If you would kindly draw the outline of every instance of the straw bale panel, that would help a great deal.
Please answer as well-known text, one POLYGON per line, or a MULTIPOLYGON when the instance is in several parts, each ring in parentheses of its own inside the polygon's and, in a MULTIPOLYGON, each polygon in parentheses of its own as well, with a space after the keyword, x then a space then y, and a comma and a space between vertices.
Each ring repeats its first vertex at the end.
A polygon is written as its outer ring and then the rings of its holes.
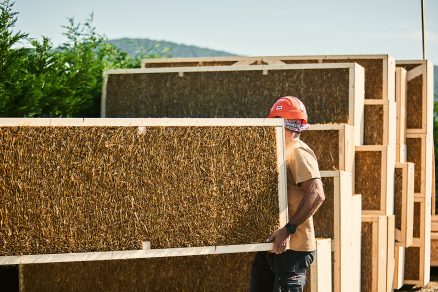
POLYGON ((406 125, 407 129, 416 128, 422 128, 423 112, 422 114, 423 109, 422 105, 423 101, 423 76, 421 75, 407 82, 407 101, 408 105, 406 108, 407 113, 406 125))
POLYGON ((321 170, 339 170, 340 163, 339 162, 340 157, 339 140, 339 130, 328 130, 320 131, 316 130, 314 131, 306 131, 301 134, 300 139, 306 143, 314 152, 317 158, 320 171, 321 170))
POLYGON ((383 145, 384 127, 384 105, 374 105, 366 104, 364 107, 364 145, 383 145))
POLYGON ((322 177, 321 179, 323 183, 325 196, 326 198, 324 202, 318 210, 313 216, 315 232, 315 236, 319 238, 328 238, 335 239, 335 231, 334 212, 340 212, 340 210, 335 210, 334 203, 335 199, 334 177, 322 177))
POLYGON ((109 74, 106 89, 106 117, 191 117, 212 118, 216 117, 231 118, 255 118, 266 117, 273 103, 284 94, 299 96, 306 106, 311 123, 349 123, 349 68, 327 68, 320 69, 269 70, 267 75, 262 75, 262 70, 240 71, 192 72, 185 72, 183 77, 179 77, 178 73, 149 73, 109 74))
POLYGON ((161 248, 240 244, 264 242, 266 236, 279 226, 278 180, 275 127, 147 127, 145 134, 140 134, 137 127, 7 127, 0 130, 0 157, 0 255, 82 252, 140 249, 142 241, 150 241, 153 248, 161 248))
POLYGON ((380 210, 381 202, 381 175, 382 151, 356 151, 355 160, 355 193, 362 194, 362 210, 380 210))
POLYGON ((39 291, 103 291, 107 292, 116 291, 185 291, 189 292, 196 291, 248 291, 249 287, 251 263, 254 256, 253 252, 237 254, 208 255, 184 257, 158 258, 114 261, 82 262, 22 265, 21 269, 22 287, 22 292, 39 291))
POLYGON ((421 212, 422 203, 420 202, 414 202, 414 213, 413 232, 413 237, 416 238, 420 238, 421 228, 421 216, 422 210, 421 212))
POLYGON ((361 253, 361 283, 362 291, 372 291, 373 275, 373 269, 372 265, 373 253, 373 222, 362 222, 362 230, 361 253))
MULTIPOLYGON (((331 58, 325 59, 320 56, 311 56, 307 59, 302 59, 302 57, 295 57, 292 56, 288 57, 268 57, 265 59, 277 60, 287 64, 305 64, 318 63, 320 60, 324 63, 350 63, 355 62, 365 68, 365 99, 383 99, 383 70, 384 62, 383 58, 369 59, 341 58, 335 59, 331 58)), ((231 65, 237 62, 237 57, 231 55, 230 61, 220 60, 202 61, 200 58, 198 62, 194 62, 195 58, 191 58, 184 62, 179 61, 171 62, 167 59, 166 62, 154 62, 150 60, 146 63, 144 63, 144 67, 149 68, 172 67, 185 67, 208 66, 224 66, 231 65)), ((258 64, 262 64, 265 57, 260 57, 259 60, 253 62, 254 65, 258 64)), ((239 57, 240 60, 251 59, 252 61, 255 57, 244 58, 246 57, 239 57)))
POLYGON ((384 63, 383 59, 353 59, 349 58, 347 59, 326 59, 322 61, 325 63, 342 63, 353 62, 357 63, 362 66, 365 70, 365 99, 383 99, 383 69, 384 63))
POLYGON ((421 193, 421 173, 423 170, 421 169, 422 163, 422 143, 421 138, 406 138, 407 154, 407 160, 408 162, 412 162, 415 164, 414 183, 414 192, 417 193, 421 193))
POLYGON ((402 229, 403 199, 403 168, 395 168, 394 179, 394 206, 395 224, 395 228, 400 230, 402 229))
POLYGON ((420 278, 420 247, 409 247, 405 249, 405 264, 404 277, 405 281, 408 280, 416 280, 420 278))

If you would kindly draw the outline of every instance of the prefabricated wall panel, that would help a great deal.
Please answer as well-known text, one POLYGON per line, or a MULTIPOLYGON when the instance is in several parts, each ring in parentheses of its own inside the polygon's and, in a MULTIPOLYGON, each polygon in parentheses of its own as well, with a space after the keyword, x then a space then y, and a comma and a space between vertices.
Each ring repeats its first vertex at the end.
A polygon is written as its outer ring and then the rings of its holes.
POLYGON ((415 60, 413 61, 397 61, 395 66, 401 67, 407 70, 406 79, 407 77, 406 116, 406 128, 412 132, 428 134, 433 134, 433 104, 434 100, 433 95, 433 86, 434 82, 433 73, 433 66, 431 62, 426 60, 415 60))
POLYGON ((350 285, 346 291, 361 291, 361 235, 362 231, 361 227, 362 211, 362 196, 359 194, 355 194, 352 198, 352 205, 351 209, 352 211, 350 219, 351 230, 350 235, 351 239, 350 256, 351 260, 349 266, 349 270, 351 274, 349 275, 350 281, 346 283, 350 285))
POLYGON ((416 209, 414 212, 414 233, 413 246, 406 248, 405 255, 405 264, 404 283, 406 284, 422 286, 426 285, 430 280, 431 243, 431 214, 430 216, 431 210, 430 198, 428 199, 420 194, 415 194, 414 207, 416 209), (420 219, 420 220, 416 222, 415 212, 420 219), (419 234, 419 238, 415 236, 419 234), (418 228, 420 232, 417 232, 418 228))
POLYGON ((20 291, 24 292, 37 291, 121 291, 184 291, 188 292, 195 291, 248 291, 250 280, 251 264, 255 253, 240 253, 238 254, 206 255, 183 257, 159 258, 126 260, 62 263, 38 264, 20 265, 20 291))
POLYGON ((395 258, 394 274, 393 289, 399 289, 403 286, 404 278, 405 253, 405 247, 396 242, 395 244, 394 251, 395 258))
POLYGON ((415 172, 414 189, 415 193, 420 193, 430 198, 431 197, 432 183, 432 173, 433 143, 433 139, 432 135, 412 133, 409 130, 406 135, 407 157, 407 161, 415 163, 415 172))
POLYGON ((386 279, 387 271, 386 269, 387 265, 387 217, 382 215, 362 215, 362 221, 361 264, 362 262, 361 271, 361 291, 365 292, 374 291, 378 292, 382 291, 386 291, 387 285, 386 279))
POLYGON ((352 214, 352 180, 351 173, 339 171, 321 171, 321 177, 324 187, 326 198, 324 202, 313 216, 315 232, 315 236, 319 238, 332 238, 333 264, 333 287, 334 291, 343 291, 349 287, 351 279, 351 267, 355 266, 351 261, 351 238, 354 226, 352 226, 352 220, 355 214, 352 214))
POLYGON ((365 99, 377 99, 390 100, 394 101, 395 83, 395 62, 394 57, 387 55, 315 55, 313 56, 286 56, 244 57, 238 56, 216 57, 184 58, 176 58, 146 59, 142 60, 142 68, 171 67, 208 66, 233 66, 245 64, 252 65, 275 64, 291 64, 314 63, 336 63, 340 62, 345 63, 355 62, 365 68, 365 99))
POLYGON ((393 214, 394 204, 394 178, 395 156, 394 148, 389 146, 363 145, 365 146, 356 146, 355 163, 355 193, 362 194, 362 213, 375 215, 379 214, 384 215, 388 215, 393 214))
POLYGON ((394 175, 394 204, 395 226, 395 238, 397 242, 406 247, 412 246, 413 234, 414 206, 414 163, 396 163, 394 175))
POLYGON ((396 104, 394 101, 382 100, 365 100, 364 111, 364 145, 389 145, 394 148, 396 144, 396 104))
POLYGON ((181 248, 259 243, 264 243, 267 235, 287 222, 287 201, 284 156, 284 134, 283 121, 278 119, 32 119, 1 119, 0 145, 2 145, 0 171, 0 236, 3 240, 0 251, 2 265, 4 256, 119 251, 140 250, 144 241, 150 241, 152 249, 181 248))
POLYGON ((299 96, 306 106, 310 123, 345 123, 356 126, 356 142, 361 145, 363 132, 363 101, 364 71, 362 67, 353 63, 343 64, 302 64, 294 65, 195 67, 115 70, 106 71, 102 101, 102 117, 152 117, 257 118, 266 117, 275 101, 285 95, 299 96))
MULTIPOLYGON (((317 239, 317 244, 316 255, 314 260, 310 267, 307 271, 307 284, 304 288, 305 292, 332 292, 332 262, 331 239, 317 239)), ((235 289, 231 289, 231 291, 238 291, 235 289)), ((232 272, 236 274, 236 271, 232 272)), ((248 292, 248 289, 244 290, 248 292)))
MULTIPOLYGON (((398 67, 396 70, 396 105, 397 103, 396 117, 397 121, 396 126, 396 145, 404 145, 406 142, 405 138, 406 128, 406 103, 407 87, 407 83, 406 76, 407 72, 404 68, 398 67)), ((402 162, 398 159, 397 157, 397 161, 402 162)))
POLYGON ((394 276, 395 262, 394 254, 395 242, 395 219, 394 215, 388 215, 387 218, 387 268, 386 282, 387 280, 386 286, 387 286, 386 290, 389 292, 393 291, 394 276))
POLYGON ((314 152, 318 160, 319 169, 322 171, 343 171, 354 172, 354 153, 355 149, 354 140, 354 127, 346 124, 317 124, 312 126, 301 134, 300 139, 306 143, 314 152))

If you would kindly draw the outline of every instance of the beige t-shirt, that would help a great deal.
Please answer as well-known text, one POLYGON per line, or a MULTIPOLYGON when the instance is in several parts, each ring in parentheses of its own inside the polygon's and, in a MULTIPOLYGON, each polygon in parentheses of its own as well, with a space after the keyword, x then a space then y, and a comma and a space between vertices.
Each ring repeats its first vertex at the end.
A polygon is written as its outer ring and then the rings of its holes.
MULTIPOLYGON (((288 204, 289 220, 297 210, 304 196, 303 190, 300 183, 313 178, 320 178, 320 174, 316 156, 309 146, 296 137, 292 142, 287 144, 286 153, 287 181, 288 204)), ((290 249, 297 251, 312 251, 316 249, 316 244, 314 232, 313 219, 311 216, 307 221, 297 227, 296 232, 290 236, 290 249)))

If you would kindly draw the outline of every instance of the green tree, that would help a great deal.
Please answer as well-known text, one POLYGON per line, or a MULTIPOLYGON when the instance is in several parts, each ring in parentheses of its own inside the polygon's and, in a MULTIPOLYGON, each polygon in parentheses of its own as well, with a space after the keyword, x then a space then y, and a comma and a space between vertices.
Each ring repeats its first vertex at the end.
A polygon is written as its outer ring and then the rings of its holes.
MULTIPOLYGON (((12 10, 13 4, 8 0, 3 0, 0 4, 1 11, 0 20, 0 116, 22 116, 33 117, 42 116, 69 117, 100 116, 100 101, 103 82, 103 71, 112 68, 130 68, 139 67, 141 58, 154 57, 160 57, 160 55, 148 55, 148 50, 132 57, 109 43, 103 35, 97 33, 93 23, 93 14, 82 23, 75 23, 73 18, 68 19, 68 24, 64 27, 66 40, 59 48, 54 48, 49 39, 44 36, 41 41, 28 38, 28 35, 21 32, 14 33, 13 29, 17 20, 17 13, 12 10), (18 47, 25 42, 29 44, 29 48, 18 47)), ((166 50, 162 52, 168 54, 166 50)))

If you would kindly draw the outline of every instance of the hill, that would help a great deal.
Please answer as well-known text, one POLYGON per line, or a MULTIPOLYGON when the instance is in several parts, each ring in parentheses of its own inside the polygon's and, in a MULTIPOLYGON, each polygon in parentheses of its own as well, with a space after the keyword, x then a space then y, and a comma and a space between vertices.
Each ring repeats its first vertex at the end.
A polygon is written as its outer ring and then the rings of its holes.
POLYGON ((138 53, 144 51, 150 54, 160 54, 166 48, 170 48, 170 53, 172 57, 204 57, 223 56, 227 56, 236 55, 227 52, 215 50, 189 45, 179 44, 167 41, 159 41, 147 39, 122 38, 118 39, 109 40, 108 42, 121 49, 127 52, 129 55, 134 56, 138 53))
POLYGON ((438 100, 438 66, 434 66, 434 94, 435 100, 438 100))

